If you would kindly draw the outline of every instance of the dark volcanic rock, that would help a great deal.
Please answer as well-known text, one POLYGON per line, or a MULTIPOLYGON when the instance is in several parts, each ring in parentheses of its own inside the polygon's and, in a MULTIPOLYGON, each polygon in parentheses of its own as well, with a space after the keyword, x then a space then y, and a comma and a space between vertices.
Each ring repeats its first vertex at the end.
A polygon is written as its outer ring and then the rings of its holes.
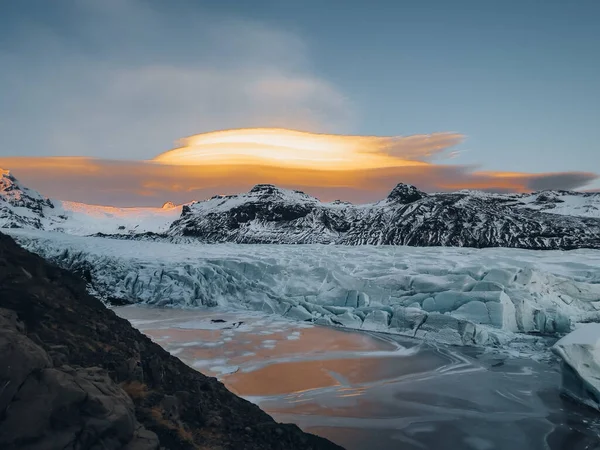
POLYGON ((54 267, 40 258, 21 249, 9 237, 0 234, 0 388, 0 448, 9 450, 34 449, 125 449, 129 450, 174 449, 334 449, 341 448, 326 440, 303 432, 296 426, 278 424, 256 406, 232 394, 216 379, 202 375, 169 354, 103 305, 100 301, 86 293, 85 282, 78 276, 54 267))
POLYGON ((402 183, 399 183, 390 193, 387 198, 391 201, 400 203, 405 204, 411 203, 421 199, 427 196, 427 194, 423 192, 418 190, 415 186, 402 183))
POLYGON ((102 368, 72 368, 66 365, 56 368, 47 353, 26 336, 13 311, 0 309, 0 354, 3 364, 0 368, 0 382, 3 387, 0 397, 0 448, 20 450, 42 448, 50 450, 70 448, 88 449, 95 448, 110 449, 133 448, 141 450, 158 450, 159 440, 155 433, 148 431, 137 421, 133 402, 123 389, 114 383, 102 368))

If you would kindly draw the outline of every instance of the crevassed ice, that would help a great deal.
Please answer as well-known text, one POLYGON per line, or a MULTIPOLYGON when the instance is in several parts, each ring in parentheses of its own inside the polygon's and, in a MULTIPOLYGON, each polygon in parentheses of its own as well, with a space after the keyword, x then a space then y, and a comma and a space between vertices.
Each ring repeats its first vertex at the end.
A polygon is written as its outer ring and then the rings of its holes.
POLYGON ((565 251, 534 251, 511 249, 432 248, 313 245, 256 245, 222 244, 211 245, 129 241, 77 236, 36 231, 12 230, 11 234, 27 248, 71 270, 88 271, 93 280, 93 289, 102 296, 162 306, 229 305, 264 311, 285 316, 295 320, 396 333, 457 344, 498 345, 512 338, 515 332, 566 333, 574 322, 600 320, 600 251, 589 250, 565 251))

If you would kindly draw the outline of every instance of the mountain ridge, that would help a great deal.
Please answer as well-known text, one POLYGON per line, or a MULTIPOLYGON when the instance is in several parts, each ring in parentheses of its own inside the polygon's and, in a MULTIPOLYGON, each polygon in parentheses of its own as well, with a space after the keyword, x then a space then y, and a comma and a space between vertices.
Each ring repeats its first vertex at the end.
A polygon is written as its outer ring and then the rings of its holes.
POLYGON ((498 194, 464 190, 456 192, 426 193, 409 184, 398 183, 386 198, 371 204, 355 204, 339 201, 326 203, 301 191, 281 188, 271 184, 257 184, 246 193, 215 196, 209 199, 167 208, 119 208, 95 206, 45 199, 34 191, 22 187, 12 175, 2 172, 3 187, 0 191, 0 228, 30 228, 84 235, 95 235, 139 239, 197 239, 207 243, 225 242, 275 244, 315 244, 498 247, 546 249, 600 248, 600 193, 590 193, 563 191, 544 191, 528 194, 498 194), (16 198, 27 198, 29 202, 17 202, 16 198))

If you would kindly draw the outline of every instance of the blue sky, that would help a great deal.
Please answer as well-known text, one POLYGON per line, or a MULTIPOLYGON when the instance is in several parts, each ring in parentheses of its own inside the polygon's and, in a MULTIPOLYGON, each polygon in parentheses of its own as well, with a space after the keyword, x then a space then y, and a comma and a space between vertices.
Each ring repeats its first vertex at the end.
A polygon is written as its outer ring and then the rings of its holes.
MULTIPOLYGON (((361 1, 222 0, 218 1, 180 0, 22 0, 1 2, 0 28, 0 156, 89 156, 113 159, 149 159, 171 147, 175 139, 217 129, 264 126, 280 126, 320 132, 368 135, 404 135, 453 131, 467 136, 452 164, 477 165, 481 170, 533 172, 600 171, 600 150, 596 131, 600 117, 600 25, 600 2, 594 0, 416 1, 387 0, 361 1)), ((585 188, 600 188, 597 180, 585 188)))

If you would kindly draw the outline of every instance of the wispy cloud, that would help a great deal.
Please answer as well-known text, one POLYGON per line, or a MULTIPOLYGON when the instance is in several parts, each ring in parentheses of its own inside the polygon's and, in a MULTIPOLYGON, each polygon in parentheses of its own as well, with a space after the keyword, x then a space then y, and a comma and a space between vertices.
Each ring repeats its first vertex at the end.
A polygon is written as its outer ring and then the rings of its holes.
POLYGON ((302 37, 291 32, 273 28, 252 21, 216 16, 196 7, 184 13, 171 14, 169 10, 157 10, 140 0, 119 0, 68 2, 58 0, 56 5, 70 20, 63 27, 49 21, 19 21, 21 28, 13 40, 19 48, 14 52, 0 52, 1 81, 14 87, 7 100, 16 104, 14 113, 0 122, 0 155, 60 155, 139 159, 151 158, 170 145, 174 136, 184 136, 215 129, 264 126, 289 127, 320 131, 348 131, 354 116, 352 104, 336 86, 316 74, 311 67, 309 51, 302 37))

